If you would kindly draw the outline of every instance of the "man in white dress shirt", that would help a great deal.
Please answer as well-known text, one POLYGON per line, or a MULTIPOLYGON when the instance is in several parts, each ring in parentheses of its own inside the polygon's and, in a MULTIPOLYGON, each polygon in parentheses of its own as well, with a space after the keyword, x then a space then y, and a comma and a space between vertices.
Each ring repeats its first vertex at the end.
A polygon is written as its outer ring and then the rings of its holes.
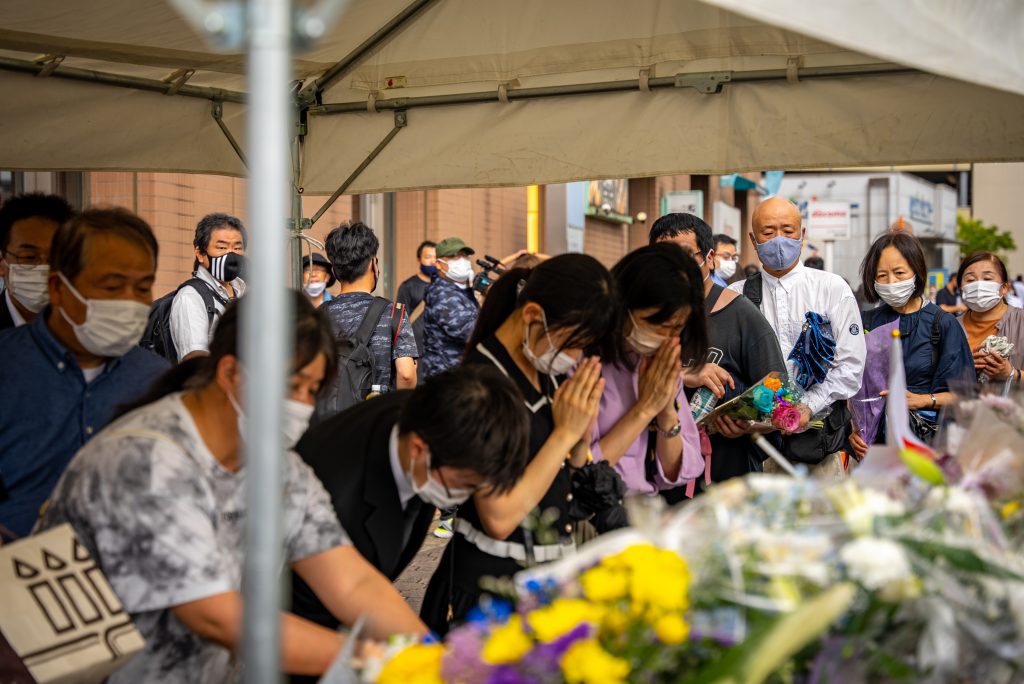
MULTIPOLYGON (((791 378, 797 378, 796 363, 788 358, 802 332, 807 312, 815 312, 828 319, 836 342, 835 357, 825 379, 808 387, 805 398, 808 408, 802 411, 801 426, 805 426, 812 416, 832 407, 824 428, 786 437, 784 444, 786 455, 795 461, 806 463, 814 475, 824 477, 841 477, 846 469, 840 454, 848 436, 850 415, 845 402, 857 392, 861 384, 866 352, 859 309, 853 293, 843 278, 835 274, 805 267, 800 260, 804 235, 801 216, 798 207, 786 199, 773 197, 760 204, 754 212, 750 237, 762 265, 762 273, 730 286, 732 290, 745 294, 757 304, 775 332, 791 378)), ((767 472, 774 464, 770 461, 764 465, 767 472)))

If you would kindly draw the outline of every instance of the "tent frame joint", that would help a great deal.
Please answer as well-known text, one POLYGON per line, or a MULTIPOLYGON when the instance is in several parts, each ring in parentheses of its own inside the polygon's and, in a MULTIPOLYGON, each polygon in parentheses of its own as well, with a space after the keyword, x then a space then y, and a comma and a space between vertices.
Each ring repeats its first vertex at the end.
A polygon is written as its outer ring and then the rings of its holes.
POLYGON ((721 71, 719 72, 693 73, 676 74, 674 85, 677 88, 692 88, 703 94, 717 94, 722 92, 724 84, 732 81, 732 71, 721 71))

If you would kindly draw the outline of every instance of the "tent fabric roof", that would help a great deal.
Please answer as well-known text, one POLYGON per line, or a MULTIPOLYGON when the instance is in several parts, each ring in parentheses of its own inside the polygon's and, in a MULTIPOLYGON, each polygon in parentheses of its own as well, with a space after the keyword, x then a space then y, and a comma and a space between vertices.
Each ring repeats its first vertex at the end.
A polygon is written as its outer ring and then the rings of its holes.
MULTIPOLYGON (((954 0, 890 3, 880 0, 821 3, 714 0, 519 0, 513 1, 437 0, 428 3, 375 50, 326 86, 308 114, 301 183, 307 193, 331 193, 395 127, 395 99, 406 99, 407 122, 350 186, 348 192, 559 182, 593 178, 911 163, 1018 160, 1024 157, 1024 87, 1019 40, 1003 52, 998 68, 990 69, 994 40, 1005 39, 1024 14, 1020 5, 1005 1, 971 5, 969 14, 954 0), (690 75, 725 72, 733 79, 713 94, 674 85, 690 75), (521 99, 524 93, 547 88, 612 90, 521 99), (822 70, 877 70, 873 75, 821 77, 822 70), (935 73, 893 70, 888 60, 935 73), (437 104, 468 93, 478 102, 437 104), (920 37, 906 27, 923 26, 920 37)), ((235 103, 245 92, 244 56, 213 52, 165 0, 6 0, 0 46, 0 97, 7 104, 0 120, 0 167, 26 169, 131 169, 243 174, 245 170, 213 119, 204 88, 224 89, 224 122, 245 149, 244 105, 235 103), (59 77, 76 69, 159 82, 195 70, 177 96, 100 84, 81 71, 76 81, 59 77), (64 56, 49 78, 12 70, 45 55, 64 56)), ((410 0, 351 0, 335 26, 295 63, 295 79, 307 86, 409 6, 410 0)))

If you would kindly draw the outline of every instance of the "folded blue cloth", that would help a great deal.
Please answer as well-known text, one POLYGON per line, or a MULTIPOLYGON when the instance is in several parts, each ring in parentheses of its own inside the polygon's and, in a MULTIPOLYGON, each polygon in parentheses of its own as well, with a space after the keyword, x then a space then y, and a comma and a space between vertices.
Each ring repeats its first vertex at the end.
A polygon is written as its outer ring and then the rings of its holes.
POLYGON ((836 342, 831 325, 827 318, 815 312, 806 312, 802 331, 787 359, 794 361, 797 368, 796 383, 805 390, 816 384, 823 382, 833 365, 836 351, 836 342))

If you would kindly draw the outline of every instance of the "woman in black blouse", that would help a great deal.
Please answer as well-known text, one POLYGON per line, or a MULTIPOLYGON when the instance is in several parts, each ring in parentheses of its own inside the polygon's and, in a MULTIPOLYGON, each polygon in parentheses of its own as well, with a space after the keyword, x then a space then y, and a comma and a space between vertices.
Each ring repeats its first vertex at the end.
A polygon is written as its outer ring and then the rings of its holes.
POLYGON ((579 253, 555 257, 531 269, 511 269, 490 288, 463 363, 493 364, 517 384, 531 417, 530 464, 516 488, 500 496, 482 490, 460 508, 454 538, 449 544, 427 590, 421 615, 430 628, 441 635, 448 631, 449 616, 460 621, 480 599, 482 577, 508 577, 528 564, 557 560, 572 546, 573 523, 567 514, 572 499, 570 469, 587 463, 589 432, 597 414, 604 385, 599 357, 616 357, 622 311, 609 273, 596 259, 579 253), (543 529, 526 530, 523 522, 535 511, 545 513, 543 529), (576 370, 571 380, 563 377, 573 366, 576 370))

